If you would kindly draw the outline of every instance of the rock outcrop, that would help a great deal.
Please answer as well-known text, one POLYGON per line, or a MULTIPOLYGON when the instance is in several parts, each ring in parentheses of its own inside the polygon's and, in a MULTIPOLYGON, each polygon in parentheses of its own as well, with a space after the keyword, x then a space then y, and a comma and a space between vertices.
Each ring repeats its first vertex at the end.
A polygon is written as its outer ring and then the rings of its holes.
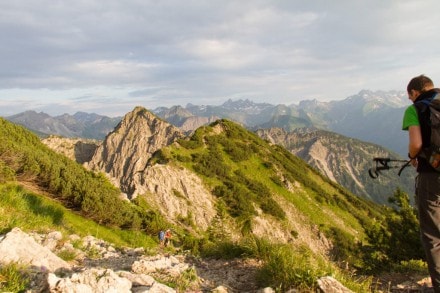
POLYGON ((281 145, 294 154, 301 158, 331 180, 343 186, 355 194, 373 201, 380 204, 387 204, 387 198, 399 187, 409 194, 413 194, 414 170, 407 167, 400 177, 400 180, 396 180, 396 176, 390 172, 392 176, 387 175, 385 171, 382 175, 380 182, 372 180, 368 175, 368 171, 373 165, 372 158, 377 157, 382 157, 397 158, 396 154, 391 153, 387 150, 377 145, 371 144, 330 132, 316 129, 297 129, 289 132, 280 128, 272 128, 270 129, 261 129, 256 132, 261 138, 265 139, 274 144, 281 145))
POLYGON ((182 131, 187 132, 191 132, 202 126, 209 124, 216 121, 216 120, 220 119, 220 118, 216 116, 205 117, 195 116, 191 116, 193 117, 189 117, 184 120, 179 127, 182 131))
POLYGON ((113 131, 109 133, 103 142, 96 151, 92 159, 86 166, 96 171, 101 171, 108 174, 113 183, 131 198, 136 197, 138 186, 142 184, 142 176, 132 176, 135 174, 141 173, 145 170, 150 159, 155 152, 160 149, 171 144, 183 136, 179 129, 157 117, 142 107, 136 107, 133 111, 125 115, 123 119, 113 131))
MULTIPOLYGON (((60 232, 55 231, 45 235, 33 233, 30 235, 15 227, 11 232, 0 236, 0 267, 12 262, 19 263, 29 267, 25 273, 30 281, 26 293, 49 292, 65 293, 76 292, 128 292, 172 293, 177 292, 240 292, 276 292, 271 288, 258 288, 255 278, 256 273, 261 264, 253 259, 239 260, 204 260, 181 255, 165 255, 145 256, 142 249, 126 248, 118 251, 110 244, 90 236, 81 239, 75 235, 71 235, 67 241, 62 236, 60 232), (81 240, 84 251, 77 253, 73 264, 67 263, 54 254, 72 246, 71 241, 81 240), (158 281, 163 280, 184 287, 180 288, 172 288, 158 281), (95 251, 94 259, 88 259, 87 254, 91 250, 95 251)), ((321 292, 352 292, 330 277, 324 277, 317 280, 321 292)))
POLYGON ((13 262, 22 264, 28 266, 32 266, 46 269, 52 272, 64 268, 68 269, 72 266, 51 252, 51 250, 38 244, 33 238, 18 228, 15 228, 7 234, 0 237, 0 263, 9 263, 13 262))
POLYGON ((193 222, 197 221, 197 227, 203 230, 207 229, 210 222, 216 213, 214 204, 215 198, 205 187, 200 178, 187 169, 179 168, 171 165, 151 164, 149 162, 155 152, 173 143, 184 136, 177 128, 155 116, 142 107, 136 107, 133 112, 128 113, 114 131, 109 134, 97 150, 91 161, 85 165, 96 171, 104 171, 119 188, 131 199, 140 195, 155 195, 148 198, 149 202, 157 208, 170 222, 176 222, 178 218, 185 218, 193 222))
POLYGON ((46 138, 41 141, 50 148, 57 152, 62 154, 71 159, 81 164, 88 162, 91 160, 94 154, 100 143, 100 142, 96 140, 76 138, 66 138, 58 136, 52 135, 46 138))
POLYGON ((185 218, 192 222, 197 223, 197 227, 203 230, 207 229, 211 221, 216 216, 215 202, 215 198, 211 193, 204 185, 200 178, 187 169, 179 168, 169 165, 163 165, 157 164, 148 168, 143 172, 137 174, 133 179, 136 184, 135 194, 154 194, 154 196, 148 197, 150 204, 154 205, 166 218, 172 222, 176 222, 180 218, 185 218))

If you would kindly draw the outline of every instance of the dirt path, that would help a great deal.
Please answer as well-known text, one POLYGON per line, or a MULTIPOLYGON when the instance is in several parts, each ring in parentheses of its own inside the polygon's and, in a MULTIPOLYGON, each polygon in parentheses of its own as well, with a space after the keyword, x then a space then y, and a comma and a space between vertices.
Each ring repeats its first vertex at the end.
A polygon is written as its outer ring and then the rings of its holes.
POLYGON ((378 277, 374 282, 373 280, 372 292, 427 292, 425 293, 432 292, 427 288, 431 287, 431 281, 429 276, 420 274, 394 273, 384 273, 378 277))
POLYGON ((204 291, 209 292, 213 289, 221 285, 227 288, 229 292, 257 292, 259 288, 256 281, 256 277, 257 271, 261 264, 259 261, 252 259, 216 260, 218 259, 195 259, 193 258, 186 260, 190 263, 195 266, 198 275, 202 280, 201 289, 204 291))

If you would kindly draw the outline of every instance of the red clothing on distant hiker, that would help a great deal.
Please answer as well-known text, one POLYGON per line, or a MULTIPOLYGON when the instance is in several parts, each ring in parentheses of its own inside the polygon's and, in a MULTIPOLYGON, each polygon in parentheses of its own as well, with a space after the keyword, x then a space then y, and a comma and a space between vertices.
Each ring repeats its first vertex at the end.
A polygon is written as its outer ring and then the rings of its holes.
POLYGON ((165 246, 169 246, 167 245, 169 244, 171 240, 170 240, 172 236, 171 231, 169 228, 167 231, 166 229, 165 236, 165 246))

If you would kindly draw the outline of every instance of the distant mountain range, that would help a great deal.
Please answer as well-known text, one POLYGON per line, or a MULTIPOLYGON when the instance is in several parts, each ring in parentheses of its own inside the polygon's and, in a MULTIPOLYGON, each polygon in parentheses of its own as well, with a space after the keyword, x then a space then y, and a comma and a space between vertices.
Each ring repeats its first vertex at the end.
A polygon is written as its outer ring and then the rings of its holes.
POLYGON ((116 125, 120 122, 122 117, 116 117, 112 118, 92 113, 78 112, 73 115, 65 114, 54 117, 42 112, 38 113, 35 111, 26 111, 18 114, 6 117, 4 118, 10 121, 23 126, 32 131, 41 137, 46 137, 50 135, 57 135, 69 138, 85 138, 102 140, 108 133, 114 129, 116 125))
MULTIPOLYGON (((190 132, 201 126, 212 122, 220 118, 225 118, 239 123, 251 130, 264 129, 275 127, 290 131, 298 128, 311 127, 334 132, 364 141, 380 145, 402 156, 406 156, 407 150, 407 134, 401 130, 402 116, 405 108, 409 103, 405 93, 394 91, 374 91, 363 90, 357 94, 340 101, 321 102, 316 100, 308 100, 302 101, 297 105, 274 105, 267 103, 257 103, 247 100, 227 101, 220 106, 208 105, 197 105, 189 104, 185 106, 161 107, 152 110, 153 113, 186 132, 190 132)), ((81 112, 72 115, 66 114, 60 116, 52 117, 44 113, 38 113, 34 111, 27 111, 5 118, 13 122, 22 125, 42 136, 54 134, 66 137, 78 137, 102 140, 121 121, 122 117, 109 117, 81 112)))

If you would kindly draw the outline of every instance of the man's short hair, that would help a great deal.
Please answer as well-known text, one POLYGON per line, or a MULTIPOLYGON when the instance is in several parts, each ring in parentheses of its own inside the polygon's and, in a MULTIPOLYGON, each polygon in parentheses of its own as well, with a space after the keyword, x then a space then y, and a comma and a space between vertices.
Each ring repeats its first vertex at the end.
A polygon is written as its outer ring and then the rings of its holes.
POLYGON ((421 92, 423 92, 426 87, 432 87, 434 86, 432 80, 426 76, 424 75, 420 75, 411 79, 407 86, 407 92, 411 92, 409 91, 414 90, 421 92))

